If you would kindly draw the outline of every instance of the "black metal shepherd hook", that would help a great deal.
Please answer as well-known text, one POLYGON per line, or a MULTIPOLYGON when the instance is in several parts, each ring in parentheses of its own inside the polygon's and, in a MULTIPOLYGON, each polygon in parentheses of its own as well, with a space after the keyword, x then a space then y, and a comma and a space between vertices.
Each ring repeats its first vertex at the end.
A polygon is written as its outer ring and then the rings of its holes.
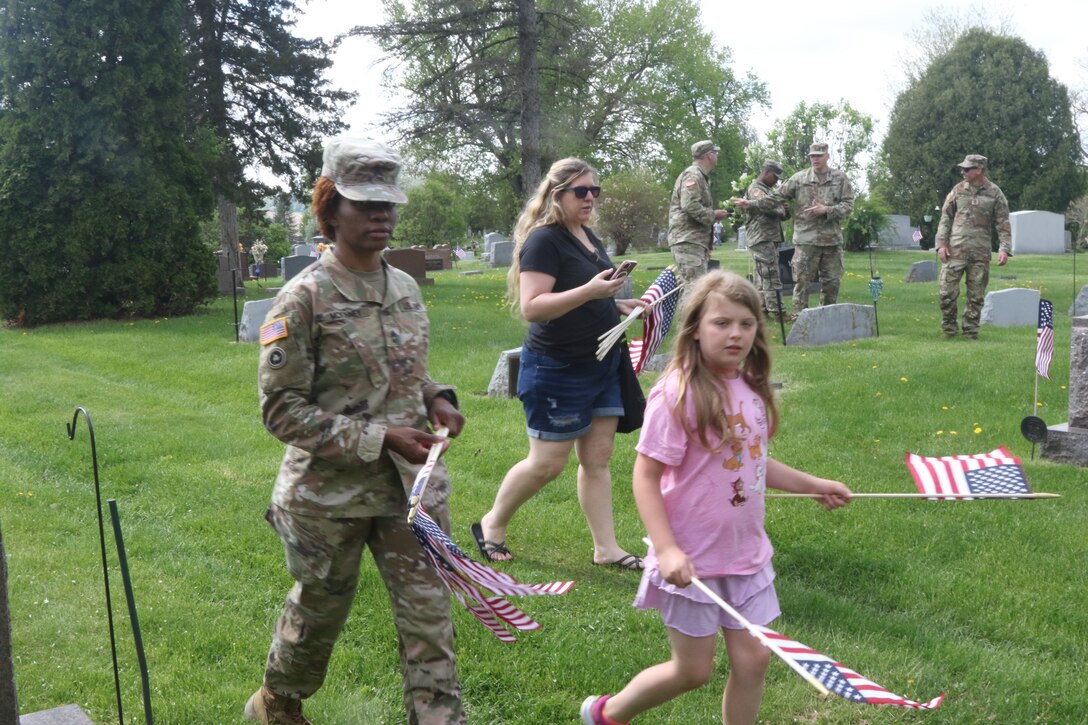
POLYGON ((67 425, 67 435, 69 440, 74 440, 75 431, 80 414, 86 419, 90 440, 100 544, 100 551, 104 583, 114 679, 118 713, 119 723, 124 724, 116 647, 116 643, 104 534, 104 524, 101 501, 100 485, 95 440, 92 421, 86 410, 81 407, 77 407, 73 415, 72 423, 67 425))

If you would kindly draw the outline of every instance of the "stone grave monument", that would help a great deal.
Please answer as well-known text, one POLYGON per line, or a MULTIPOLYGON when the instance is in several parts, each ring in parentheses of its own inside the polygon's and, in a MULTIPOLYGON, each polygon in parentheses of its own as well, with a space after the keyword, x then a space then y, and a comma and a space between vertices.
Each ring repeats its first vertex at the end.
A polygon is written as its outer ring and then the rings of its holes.
POLYGON ((1070 317, 1075 317, 1088 314, 1088 284, 1081 288, 1068 312, 1070 317))
POLYGON ((1046 459, 1088 467, 1088 314, 1072 318, 1072 330, 1070 346, 1069 391, 1069 421, 1048 427, 1046 440, 1041 444, 1041 456, 1046 459))
POLYGON ((245 288, 243 282, 243 270, 239 269, 232 273, 230 265, 231 261, 229 257, 220 250, 216 250, 217 270, 216 274, 219 295, 230 295, 235 292, 240 296, 245 296, 245 288))
POLYGON ((938 278, 938 267, 936 261, 932 260, 913 262, 905 277, 904 282, 908 283, 935 282, 938 278))
POLYGON ((511 266, 512 262, 514 241, 496 241, 491 248, 491 254, 489 264, 490 267, 494 268, 511 266))
POLYGON ((875 336, 875 311, 871 305, 841 303, 809 308, 802 311, 788 333, 786 343, 790 346, 815 346, 875 336))
POLYGON ((909 216, 905 215, 892 214, 887 216, 889 224, 878 233, 879 245, 895 249, 920 249, 919 243, 913 239, 914 229, 911 225, 909 216))
POLYGON ((296 254, 286 257, 282 257, 280 265, 283 278, 285 282, 291 279, 298 274, 317 261, 317 259, 306 254, 301 255, 296 254))
POLYGON ((981 324, 988 324, 1000 327, 1036 327, 1038 323, 1038 315, 1040 294, 1038 290, 1023 288, 1011 288, 987 293, 980 318, 981 324))
POLYGON ((421 286, 433 284, 434 280, 426 276, 427 269, 426 254, 422 249, 408 248, 389 248, 384 251, 383 257, 390 265, 407 273, 421 286))
POLYGON ((260 300, 248 301, 244 304, 239 325, 239 342, 257 342, 259 338, 259 331, 275 301, 275 298, 268 298, 260 300))
POLYGON ((1065 250, 1065 215, 1044 211, 1018 211, 1010 214, 1010 221, 1012 236, 1012 251, 1013 255, 1024 254, 1063 254, 1065 250))
POLYGON ((520 366, 520 357, 521 347, 501 352, 486 392, 489 397, 517 397, 517 379, 520 366))

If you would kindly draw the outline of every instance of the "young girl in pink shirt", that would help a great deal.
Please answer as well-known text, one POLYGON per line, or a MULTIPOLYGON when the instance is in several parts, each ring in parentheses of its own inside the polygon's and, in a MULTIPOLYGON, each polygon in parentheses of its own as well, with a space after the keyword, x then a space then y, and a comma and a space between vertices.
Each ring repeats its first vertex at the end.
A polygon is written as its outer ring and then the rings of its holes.
POLYGON ((721 706, 725 725, 755 724, 770 652, 690 582, 694 575, 756 625, 768 625, 780 614, 771 562, 772 548, 764 527, 764 488, 822 494, 818 501, 829 510, 848 503, 852 494, 844 484, 798 471, 767 456, 767 442, 777 426, 777 410, 770 386, 771 360, 758 291, 750 282, 730 272, 714 271, 701 277, 687 296, 672 362, 650 393, 637 451, 632 487, 639 511, 652 543, 634 606, 660 610, 669 638, 673 658, 640 672, 617 695, 586 698, 580 711, 584 725, 622 725, 641 713, 707 683, 713 672, 717 631, 722 631, 731 667, 721 706))

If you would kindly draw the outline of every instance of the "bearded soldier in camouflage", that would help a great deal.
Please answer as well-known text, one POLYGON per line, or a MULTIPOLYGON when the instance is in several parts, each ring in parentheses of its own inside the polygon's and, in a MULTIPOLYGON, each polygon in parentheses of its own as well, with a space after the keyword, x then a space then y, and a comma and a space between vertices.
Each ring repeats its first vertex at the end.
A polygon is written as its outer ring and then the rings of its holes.
MULTIPOLYGON (((399 641, 405 705, 408 723, 464 723, 447 589, 431 569, 406 519, 407 490, 431 446, 444 440, 428 431, 428 425, 447 428, 453 437, 464 427, 452 387, 434 383, 427 372, 428 320, 418 287, 408 274, 389 266, 382 258, 396 222, 396 205, 407 199, 396 183, 400 160, 395 151, 373 141, 336 138, 325 149, 322 174, 314 188, 313 209, 323 234, 336 244, 282 289, 260 333, 259 398, 266 428, 287 445, 266 517, 284 543, 288 569, 295 581, 274 631, 262 687, 246 703, 245 717, 263 723, 305 725, 300 702, 322 687, 331 653, 353 603, 363 548, 369 548, 389 594, 399 641)), ((433 518, 449 531, 448 475, 440 459, 431 475, 424 503, 433 518)))
POLYGON ((772 188, 783 175, 783 169, 776 161, 768 160, 764 162, 760 175, 747 188, 745 198, 750 202, 767 198, 766 206, 749 205, 745 227, 746 245, 753 259, 758 283, 764 299, 764 307, 770 318, 777 319, 787 314, 780 306, 780 291, 782 287, 779 271, 778 250, 783 241, 782 221, 790 217, 789 208, 783 203, 774 201, 772 188))
POLYGON ((947 338, 957 335, 957 305, 961 276, 966 278, 967 298, 962 323, 963 337, 977 340, 981 313, 988 283, 993 237, 995 231, 999 242, 998 266, 1004 266, 1011 255, 1011 232, 1008 204, 1002 190, 986 178, 987 158, 971 153, 957 167, 964 179, 949 192, 944 202, 936 239, 938 257, 943 264, 939 281, 939 302, 942 314, 942 329, 947 338))
POLYGON ((693 164, 683 171, 676 180, 670 201, 668 241, 680 282, 684 284, 683 296, 694 280, 706 273, 713 242, 713 223, 728 216, 728 212, 723 209, 715 209, 709 183, 709 173, 716 167, 719 149, 711 140, 696 142, 692 147, 693 164))

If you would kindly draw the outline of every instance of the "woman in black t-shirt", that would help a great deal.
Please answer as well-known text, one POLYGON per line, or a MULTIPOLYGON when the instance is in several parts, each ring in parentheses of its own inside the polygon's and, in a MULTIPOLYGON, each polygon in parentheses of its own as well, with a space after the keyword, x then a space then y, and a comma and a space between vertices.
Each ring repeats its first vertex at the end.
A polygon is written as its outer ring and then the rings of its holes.
POLYGON ((506 545, 506 528, 519 507, 564 470, 572 448, 578 457, 577 492, 594 541, 593 563, 641 571, 642 559, 622 549, 615 539, 609 465, 618 418, 623 412, 618 376, 621 348, 614 348, 602 362, 595 359, 599 336, 619 323, 620 316, 644 304, 639 300, 613 298, 624 282, 609 279, 615 269, 600 241, 588 226, 601 191, 595 170, 581 159, 569 158, 555 162, 523 210, 516 225, 514 260, 508 276, 508 299, 513 310, 531 324, 519 359, 518 394, 526 411, 530 454, 507 472, 490 511, 471 529, 483 556, 493 562, 513 559, 506 545))

